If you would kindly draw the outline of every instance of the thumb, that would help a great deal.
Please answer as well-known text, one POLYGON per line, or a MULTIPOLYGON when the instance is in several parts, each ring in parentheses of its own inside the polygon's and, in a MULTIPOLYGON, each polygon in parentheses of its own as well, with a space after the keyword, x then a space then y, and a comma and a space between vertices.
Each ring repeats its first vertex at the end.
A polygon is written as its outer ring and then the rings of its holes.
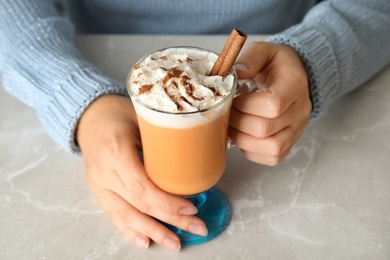
POLYGON ((246 78, 251 79, 255 77, 261 70, 269 64, 273 57, 276 51, 273 43, 263 42, 253 42, 245 47, 239 57, 235 62, 234 67, 236 70, 238 78, 246 78))

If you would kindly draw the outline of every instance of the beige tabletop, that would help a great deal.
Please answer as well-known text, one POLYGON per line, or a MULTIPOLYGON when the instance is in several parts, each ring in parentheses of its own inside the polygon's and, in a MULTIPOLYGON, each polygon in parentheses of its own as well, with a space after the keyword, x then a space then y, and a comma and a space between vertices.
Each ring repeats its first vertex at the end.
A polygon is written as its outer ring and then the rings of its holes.
MULTIPOLYGON (((269 167, 248 162, 236 147, 228 151, 228 165, 223 178, 218 185, 227 195, 232 207, 233 215, 230 225, 220 236, 204 244, 182 248, 180 253, 173 253, 153 244, 147 251, 137 247, 124 238, 102 210, 86 183, 82 159, 78 156, 65 153, 46 133, 34 111, 0 88, 0 259, 161 259, 378 259, 390 259, 390 66, 361 88, 336 102, 322 120, 312 123, 286 159, 276 167, 269 167)), ((188 45, 203 47, 219 52, 227 36, 84 36, 77 38, 77 44, 88 59, 112 77, 124 82, 130 67, 142 56, 154 50, 169 46, 188 45)), ((260 36, 250 36, 248 41, 266 39, 260 36)))

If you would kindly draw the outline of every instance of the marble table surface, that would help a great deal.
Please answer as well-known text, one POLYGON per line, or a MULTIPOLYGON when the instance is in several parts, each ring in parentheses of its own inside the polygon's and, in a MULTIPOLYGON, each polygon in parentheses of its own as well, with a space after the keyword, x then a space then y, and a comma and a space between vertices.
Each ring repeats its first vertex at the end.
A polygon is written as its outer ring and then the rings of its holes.
MULTIPOLYGON (((75 155, 65 153, 46 133, 32 108, 26 106, 0 88, 0 259, 175 259, 390 259, 390 66, 362 87, 334 103, 326 116, 319 121, 313 122, 285 160, 277 166, 270 167, 248 162, 237 148, 229 150, 226 172, 218 185, 228 197, 231 203, 233 214, 230 225, 220 236, 204 244, 182 248, 181 253, 172 253, 154 244, 146 251, 129 242, 116 228, 102 210, 97 200, 87 187, 82 159, 75 155)), ((226 36, 183 36, 175 37, 153 36, 79 36, 76 41, 84 56, 112 77, 124 82, 128 71, 135 61, 148 52, 168 46, 187 45, 200 46, 220 52, 226 36)), ((260 36, 250 36, 248 41, 265 39, 260 36)))

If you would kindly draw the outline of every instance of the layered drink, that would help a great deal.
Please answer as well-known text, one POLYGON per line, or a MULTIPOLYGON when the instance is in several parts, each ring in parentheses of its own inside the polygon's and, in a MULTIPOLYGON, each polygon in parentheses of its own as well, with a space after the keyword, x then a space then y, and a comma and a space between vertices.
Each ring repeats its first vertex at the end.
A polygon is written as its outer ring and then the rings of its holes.
POLYGON ((229 114, 232 100, 236 85, 236 76, 234 70, 227 76, 209 76, 210 71, 218 57, 216 53, 197 48, 183 47, 174 47, 155 52, 145 57, 135 64, 129 74, 128 81, 128 90, 133 102, 137 115, 141 135, 145 169, 151 180, 160 188, 171 193, 181 195, 190 195, 200 193, 214 186, 220 179, 224 171, 226 162, 226 146, 229 114))

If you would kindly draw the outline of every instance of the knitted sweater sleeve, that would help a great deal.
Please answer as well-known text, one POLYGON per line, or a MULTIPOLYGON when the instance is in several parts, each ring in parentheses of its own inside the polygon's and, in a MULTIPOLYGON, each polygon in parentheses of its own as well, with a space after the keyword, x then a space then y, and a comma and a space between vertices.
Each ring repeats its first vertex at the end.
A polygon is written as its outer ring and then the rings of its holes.
POLYGON ((301 23, 267 39, 272 42, 288 45, 296 49, 305 64, 309 76, 310 90, 313 107, 311 115, 312 119, 321 117, 333 101, 338 98, 361 85, 385 67, 390 61, 390 0, 329 0, 316 5, 305 17, 301 23))
POLYGON ((73 25, 66 19, 57 14, 53 0, 1 0, 0 5, 0 70, 2 74, 4 88, 37 111, 39 117, 49 134, 67 151, 78 152, 79 148, 75 141, 75 131, 78 120, 88 105, 97 97, 106 93, 126 94, 126 90, 123 85, 105 76, 97 69, 89 63, 85 61, 74 45, 74 32, 73 25))

